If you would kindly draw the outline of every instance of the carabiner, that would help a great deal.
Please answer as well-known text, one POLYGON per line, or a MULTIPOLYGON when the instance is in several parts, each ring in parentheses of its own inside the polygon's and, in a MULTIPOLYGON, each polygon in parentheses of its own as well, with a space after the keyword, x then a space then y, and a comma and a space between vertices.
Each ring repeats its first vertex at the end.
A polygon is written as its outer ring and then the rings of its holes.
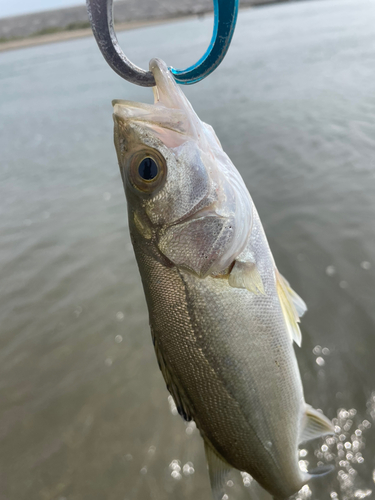
MULTIPOLYGON (((114 71, 129 82, 142 86, 148 87, 155 86, 155 81, 151 72, 143 70, 131 62, 125 55, 119 45, 113 25, 113 0, 86 0, 89 18, 96 41, 105 59, 114 71)), ((214 29, 210 44, 206 52, 198 62, 184 70, 178 70, 171 67, 169 68, 177 82, 181 84, 193 84, 208 76, 222 61, 229 47, 233 35, 237 17, 239 0, 213 0, 214 6, 214 29)))

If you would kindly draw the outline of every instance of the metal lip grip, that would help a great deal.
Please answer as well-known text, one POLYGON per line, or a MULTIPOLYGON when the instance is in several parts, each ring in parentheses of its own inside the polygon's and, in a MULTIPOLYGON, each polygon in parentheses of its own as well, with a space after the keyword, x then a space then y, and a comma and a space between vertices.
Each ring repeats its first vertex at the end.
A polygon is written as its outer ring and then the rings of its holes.
MULTIPOLYGON (((128 81, 137 85, 148 87, 155 86, 155 81, 151 72, 142 69, 132 63, 125 55, 119 45, 114 28, 113 19, 113 0, 86 0, 89 18, 96 41, 106 61, 117 74, 128 81)), ((224 58, 229 47, 237 20, 239 0, 213 0, 214 6, 214 29, 210 44, 205 54, 193 65, 184 70, 169 68, 178 84, 192 84, 200 81, 214 71, 224 58)))

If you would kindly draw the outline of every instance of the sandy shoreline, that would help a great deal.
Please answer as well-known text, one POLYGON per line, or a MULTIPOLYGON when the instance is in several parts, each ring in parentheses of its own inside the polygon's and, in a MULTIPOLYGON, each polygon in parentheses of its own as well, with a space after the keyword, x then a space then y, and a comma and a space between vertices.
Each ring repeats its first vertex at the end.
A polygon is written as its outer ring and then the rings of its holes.
MULTIPOLYGON (((0 43, 0 52, 2 52, 40 45, 64 41, 91 36, 94 36, 90 27, 85 29, 80 29, 69 31, 62 31, 46 35, 36 36, 0 43)), ((200 15, 186 15, 165 19, 156 19, 148 21, 136 21, 125 23, 120 23, 116 25, 116 32, 161 24, 164 24, 174 22, 178 20, 192 19, 202 16, 200 15)), ((206 15, 213 15, 209 13, 206 15)))

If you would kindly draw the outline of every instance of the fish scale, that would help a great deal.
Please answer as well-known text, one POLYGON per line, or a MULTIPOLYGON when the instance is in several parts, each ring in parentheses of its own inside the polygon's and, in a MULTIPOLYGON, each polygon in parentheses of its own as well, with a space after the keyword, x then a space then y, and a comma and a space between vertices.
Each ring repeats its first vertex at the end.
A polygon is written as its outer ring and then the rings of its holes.
POLYGON ((300 442, 334 432, 329 419, 305 404, 302 384, 293 347, 293 340, 300 344, 299 318, 307 307, 277 270, 257 211, 242 179, 220 144, 212 128, 200 121, 162 61, 154 60, 149 63, 157 84, 154 105, 114 101, 115 143, 128 204, 129 229, 145 292, 156 355, 168 388, 182 417, 194 420, 204 440, 214 500, 222 500, 227 472, 232 468, 248 473, 277 500, 285 500, 299 490, 312 476, 300 470, 298 463, 298 447, 300 442), (144 180, 137 167, 146 157, 155 174, 144 180))

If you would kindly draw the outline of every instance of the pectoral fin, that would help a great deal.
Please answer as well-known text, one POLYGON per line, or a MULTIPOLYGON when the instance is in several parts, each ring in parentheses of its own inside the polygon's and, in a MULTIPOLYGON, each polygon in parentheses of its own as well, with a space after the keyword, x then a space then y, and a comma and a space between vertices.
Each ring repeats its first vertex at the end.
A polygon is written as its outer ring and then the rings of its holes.
POLYGON ((333 425, 330 420, 321 413, 316 410, 309 405, 306 405, 306 408, 302 423, 302 428, 300 433, 299 440, 301 443, 307 441, 330 434, 334 434, 334 429, 333 425))
POLYGON ((231 467, 219 457, 209 444, 205 443, 205 450, 208 467, 211 486, 212 491, 214 500, 222 500, 225 493, 224 487, 225 487, 227 476, 231 469, 231 467))
POLYGON ((235 261, 234 265, 231 271, 228 279, 229 285, 235 288, 244 288, 255 294, 265 294, 262 280, 257 267, 256 263, 251 262, 235 261))
POLYGON ((299 319, 307 309, 306 304, 290 286, 283 276, 275 269, 276 284, 278 296, 290 338, 300 347, 302 340, 301 332, 298 324, 300 321, 299 319))

